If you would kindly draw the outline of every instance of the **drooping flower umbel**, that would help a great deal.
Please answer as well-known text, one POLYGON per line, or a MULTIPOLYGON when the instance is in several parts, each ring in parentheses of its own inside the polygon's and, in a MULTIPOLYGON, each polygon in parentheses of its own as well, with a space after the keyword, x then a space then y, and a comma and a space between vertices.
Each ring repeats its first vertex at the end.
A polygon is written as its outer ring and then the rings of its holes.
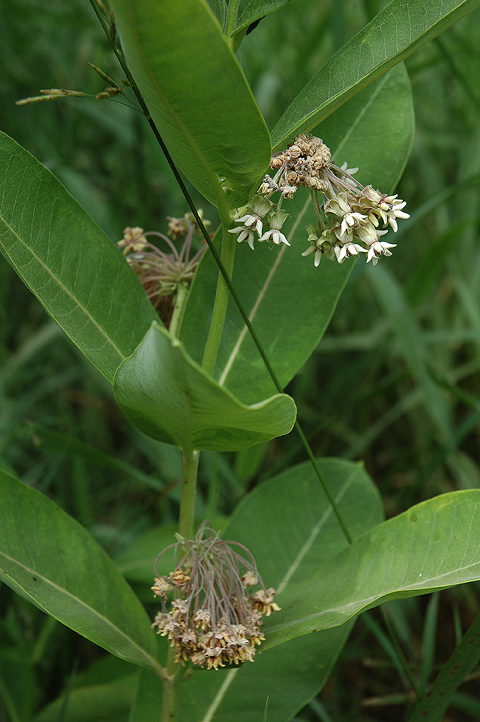
POLYGON ((265 638, 260 629, 263 615, 267 616, 280 609, 274 601, 275 592, 273 588, 266 589, 257 571, 255 561, 249 551, 242 545, 236 542, 223 540, 212 529, 209 522, 203 522, 193 540, 187 540, 180 537, 178 542, 165 549, 159 556, 155 565, 167 550, 174 548, 175 570, 166 576, 157 575, 152 590, 162 601, 162 611, 158 612, 152 625, 161 636, 168 636, 172 647, 176 648, 176 661, 185 664, 188 660, 201 667, 217 669, 226 665, 237 665, 246 661, 253 661, 256 646, 265 638), (254 593, 248 589, 256 586, 261 587, 254 593))
MULTIPOLYGON (((178 251, 172 240, 165 235, 156 231, 146 232, 140 227, 125 228, 123 237, 116 245, 121 249, 127 261, 141 282, 153 306, 159 313, 168 327, 169 307, 168 300, 176 294, 180 286, 188 289, 193 279, 194 274, 201 257, 207 246, 203 245, 194 256, 190 258, 193 234, 200 232, 191 212, 187 214, 182 218, 168 218, 169 223, 168 232, 175 241, 178 236, 186 236, 182 246, 178 251), (155 237, 166 243, 171 253, 166 253, 149 241, 146 237, 155 237), (163 310, 162 303, 166 304, 163 310), (166 314, 161 312, 167 310, 166 314)), ((209 225, 209 221, 204 220, 204 225, 209 225)), ((198 215, 203 216, 201 208, 198 215)))
POLYGON ((259 241, 271 240, 276 244, 282 243, 290 245, 287 239, 280 231, 287 215, 280 207, 284 199, 291 199, 300 185, 310 189, 318 223, 307 225, 309 246, 302 256, 314 254, 314 265, 318 266, 323 255, 342 264, 346 258, 366 253, 367 259, 375 265, 381 256, 389 256, 396 245, 381 239, 387 233, 386 226, 397 232, 397 218, 405 219, 410 217, 403 210, 406 204, 395 195, 382 194, 369 185, 364 187, 353 177, 359 168, 347 169, 346 163, 339 167, 332 162, 329 148, 317 137, 303 133, 298 135, 286 150, 273 155, 269 166, 276 172, 273 178, 267 174, 252 201, 252 205, 238 210, 235 216, 241 224, 229 231, 236 234, 239 242, 246 240, 253 250, 256 233, 259 241), (275 204, 270 200, 275 193, 280 193, 280 200, 275 204), (270 223, 270 230, 265 230, 264 225, 270 223), (378 229, 381 221, 384 229, 378 229))

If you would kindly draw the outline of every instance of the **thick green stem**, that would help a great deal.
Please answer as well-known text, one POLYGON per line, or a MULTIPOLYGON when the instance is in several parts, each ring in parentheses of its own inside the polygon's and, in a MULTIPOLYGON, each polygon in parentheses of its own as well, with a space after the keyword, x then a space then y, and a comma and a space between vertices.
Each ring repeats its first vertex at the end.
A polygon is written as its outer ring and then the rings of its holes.
POLYGON ((199 451, 189 451, 182 449, 182 488, 179 525, 179 534, 184 538, 189 539, 193 538, 194 525, 195 500, 199 455, 199 451))
POLYGON ((177 336, 183 313, 188 295, 188 290, 186 286, 182 284, 179 284, 177 290, 173 311, 169 327, 170 333, 175 337, 177 336))
MULTIPOLYGON (((192 539, 194 531, 194 519, 196 486, 198 469, 199 451, 189 451, 182 448, 182 489, 179 524, 179 534, 186 539, 192 539)), ((182 666, 175 661, 176 649, 170 648, 168 654, 163 684, 162 714, 161 722, 175 722, 178 708, 178 696, 182 666)))
MULTIPOLYGON (((210 376, 213 373, 224 325, 230 291, 222 273, 219 272, 215 300, 209 332, 203 358, 202 367, 210 376)), ((224 224, 223 230, 221 256, 221 261, 229 278, 231 278, 234 263, 235 247, 235 238, 228 231, 224 224)))
POLYGON ((177 717, 178 703, 178 697, 181 669, 181 665, 175 662, 175 656, 176 652, 174 648, 169 648, 167 662, 163 684, 162 707, 162 711, 161 722, 175 722, 177 717))
MULTIPOLYGON (((192 539, 194 531, 196 486, 198 471, 199 451, 183 448, 182 453, 182 488, 179 525, 179 534, 186 539, 192 539)), ((209 374, 213 371, 220 342, 228 303, 229 289, 223 277, 219 272, 217 289, 210 330, 206 346, 203 362, 203 367, 209 374)), ((181 665, 175 661, 175 649, 169 648, 166 671, 163 686, 162 715, 161 722, 175 722, 178 708, 178 700, 181 671, 181 665)), ((235 239, 230 236, 224 226, 221 257, 230 277, 233 269, 235 246, 235 239)), ((186 289, 179 286, 170 328, 171 333, 176 335, 181 319, 187 295, 186 289)))

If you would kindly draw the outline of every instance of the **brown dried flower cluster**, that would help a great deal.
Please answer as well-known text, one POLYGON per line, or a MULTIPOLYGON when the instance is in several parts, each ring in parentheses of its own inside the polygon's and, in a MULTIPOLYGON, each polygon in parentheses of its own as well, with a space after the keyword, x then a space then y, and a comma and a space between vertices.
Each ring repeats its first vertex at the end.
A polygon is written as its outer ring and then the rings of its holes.
POLYGON ((268 616, 280 608, 274 601, 275 589, 265 589, 257 572, 254 559, 245 547, 235 542, 221 540, 208 523, 204 522, 193 540, 182 539, 167 549, 174 548, 176 569, 167 576, 157 576, 152 590, 162 601, 162 611, 158 612, 152 626, 163 636, 168 636, 172 647, 176 647, 176 661, 185 665, 187 661, 208 669, 240 664, 246 661, 253 661, 256 648, 264 638, 260 628, 262 615, 268 616), (260 590, 252 592, 247 589, 260 584, 260 590), (235 551, 232 546, 239 547, 242 553, 235 551))
MULTIPOLYGON (((141 282, 149 299, 164 321, 168 326, 168 317, 161 313, 163 304, 170 297, 174 297, 180 286, 188 289, 191 283, 202 254, 206 248, 204 244, 192 258, 190 257, 193 235, 197 230, 197 226, 191 214, 187 214, 182 218, 169 218, 169 228, 168 232, 175 240, 178 235, 186 235, 185 240, 179 251, 169 237, 156 231, 146 232, 140 227, 125 228, 123 238, 116 244, 122 251, 127 261, 141 282), (148 242, 147 237, 156 237, 166 244, 171 252, 165 253, 152 243, 148 242)), ((167 302, 165 308, 169 309, 171 305, 167 302)), ((210 221, 204 221, 207 225, 210 221)))
POLYGON ((274 170, 283 170, 278 183, 279 188, 304 186, 312 189, 321 191, 326 190, 327 185, 321 172, 329 167, 331 156, 330 149, 317 137, 302 133, 296 137, 294 143, 290 144, 285 151, 275 154, 271 160, 270 167, 274 170))

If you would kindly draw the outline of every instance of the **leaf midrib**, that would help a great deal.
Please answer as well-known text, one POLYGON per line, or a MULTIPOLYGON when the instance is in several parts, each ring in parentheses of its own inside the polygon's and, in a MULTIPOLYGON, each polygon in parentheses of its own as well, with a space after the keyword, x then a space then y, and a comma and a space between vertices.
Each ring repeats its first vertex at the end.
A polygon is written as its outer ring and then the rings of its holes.
MULTIPOLYGON (((338 613, 347 612, 353 610, 351 616, 359 612, 371 603, 380 600, 385 596, 406 591, 425 590, 426 593, 432 589, 444 588, 442 584, 432 584, 432 582, 439 581, 457 573, 466 570, 476 567, 480 567, 480 560, 462 567, 457 568, 436 576, 430 577, 426 580, 422 580, 422 583, 414 583, 403 586, 396 589, 386 590, 379 594, 364 598, 355 600, 351 602, 330 608, 283 623, 269 627, 269 635, 274 633, 297 625, 308 620, 319 619, 332 613, 338 613)), ((453 580, 447 583, 447 587, 461 583, 459 580, 453 580)), ((473 581, 478 577, 473 577, 469 580, 464 582, 473 581)), ((338 625, 335 623, 328 625, 330 627, 338 625)), ((349 620, 344 618, 341 623, 349 620)))

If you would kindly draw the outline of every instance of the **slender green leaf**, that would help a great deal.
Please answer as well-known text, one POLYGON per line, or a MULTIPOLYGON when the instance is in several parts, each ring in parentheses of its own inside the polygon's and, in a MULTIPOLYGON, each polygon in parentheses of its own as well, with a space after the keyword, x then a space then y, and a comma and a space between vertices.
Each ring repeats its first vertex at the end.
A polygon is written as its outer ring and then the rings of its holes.
POLYGON ((447 401, 441 389, 432 379, 428 371, 425 360, 427 356, 422 332, 406 302, 403 292, 398 283, 390 272, 383 265, 370 270, 368 275, 375 293, 391 322, 393 330, 397 337, 399 350, 404 357, 414 378, 418 381, 423 397, 426 409, 445 440, 454 445, 453 433, 450 423, 447 401))
POLYGON ((272 133, 272 143, 275 150, 282 148, 296 133, 309 131, 357 92, 461 18, 479 6, 480 0, 422 0, 393 0, 375 18, 342 48, 330 58, 300 92, 279 120, 272 133))
POLYGON ((299 635, 341 624, 360 612, 378 605, 390 599, 415 596, 480 579, 480 490, 467 490, 442 495, 413 507, 406 512, 378 526, 353 543, 350 547, 298 584, 278 600, 282 608, 269 628, 265 646, 275 645, 299 635))
MULTIPOLYGON (((322 337, 353 266, 353 261, 341 265, 324 259, 318 268, 314 268, 312 260, 301 255, 307 247, 305 224, 316 222, 308 192, 300 188, 292 202, 284 202, 283 207, 293 215, 287 234, 293 246, 271 249, 259 243, 253 252, 245 243, 237 248, 233 278, 234 285, 282 385, 286 385, 306 361, 322 337)), ((347 103, 315 131, 329 145, 338 163, 348 162, 349 167, 360 165, 358 176, 360 181, 388 191, 392 189, 405 165, 412 142, 414 122, 410 85, 404 66, 400 65, 347 103)), ((235 305, 230 302, 214 377, 245 403, 251 403, 274 392, 275 388, 235 305)), ((180 336, 193 360, 201 362, 210 322, 210 312, 216 285, 217 270, 210 254, 205 254, 195 277, 180 330, 180 336)))
POLYGON ((417 692, 419 696, 423 696, 434 665, 435 659, 436 637, 437 633, 439 602, 439 593, 433 593, 430 598, 426 610, 424 627, 422 637, 422 652, 423 652, 418 683, 417 692))
POLYGON ((150 323, 156 316, 140 284, 120 253, 111 241, 70 195, 54 176, 26 151, 6 135, 0 132, 0 248, 22 278, 57 323, 95 366, 111 381, 118 366, 134 349, 148 329, 150 323))
POLYGON ((267 167, 270 159, 270 142, 268 132, 241 69, 208 5, 202 0, 183 0, 179 3, 167 0, 112 0, 128 65, 148 106, 151 115, 177 165, 206 198, 221 207, 227 203, 231 208, 244 204, 267 167))
POLYGON ((478 223, 479 217, 463 220, 451 225, 447 230, 437 236, 427 247, 406 281, 404 292, 405 296, 411 307, 418 308, 422 303, 437 287, 439 277, 444 270, 447 257, 451 253, 465 231, 478 223))
POLYGON ((151 632, 149 620, 140 603, 109 557, 84 528, 43 495, 9 475, 0 472, 0 571, 2 581, 28 600, 64 624, 110 652, 135 664, 157 668, 155 638, 151 632))
POLYGON ((140 670, 111 655, 106 655, 92 663, 85 672, 80 672, 69 678, 62 692, 56 699, 45 706, 34 718, 34 722, 128 722, 131 704, 136 692, 140 670))
POLYGON ((70 435, 58 433, 37 424, 32 424, 30 428, 36 440, 43 450, 51 451, 72 458, 78 458, 97 467, 111 469, 128 476, 157 491, 161 490, 167 485, 159 479, 147 474, 117 458, 100 451, 92 445, 82 442, 70 435))
POLYGON ((278 394, 252 406, 242 404, 206 374, 186 353, 181 342, 174 338, 158 324, 153 325, 134 354, 123 363, 117 373, 114 385, 117 401, 124 412, 139 429, 148 435, 161 441, 179 446, 185 449, 237 450, 289 432, 295 421, 295 404, 288 395, 278 394))
POLYGON ((11 475, 14 475, 14 471, 13 469, 7 461, 1 457, 0 458, 0 472, 4 472, 11 475))
MULTIPOLYGON (((268 722, 288 722, 321 688, 345 642, 351 627, 351 622, 341 627, 293 639, 283 645, 262 651, 265 641, 260 648, 253 663, 247 663, 241 667, 212 672, 198 672, 182 684, 180 703, 180 722, 234 722, 239 719, 262 720, 265 701, 269 697, 268 722)), ((319 561, 324 562, 336 556, 347 544, 311 465, 308 461, 298 465, 262 484, 239 505, 229 525, 222 534, 222 538, 236 540, 248 547, 255 557, 265 584, 282 590, 294 589, 299 578, 318 568, 319 561)), ((367 531, 383 520, 378 492, 361 465, 337 459, 319 460, 322 473, 354 538, 367 531)), ((151 719, 161 691, 158 678, 142 670, 141 681, 131 722, 146 722, 151 719)), ((268 641, 268 627, 264 626, 268 641)))
POLYGON ((438 676, 425 697, 418 702, 408 722, 440 722, 445 719, 444 714, 451 701, 455 691, 480 660, 480 615, 476 619, 438 675, 438 676))
POLYGON ((226 18, 227 10, 226 0, 207 0, 209 7, 213 14, 217 19, 221 27, 223 28, 225 23, 226 18))

